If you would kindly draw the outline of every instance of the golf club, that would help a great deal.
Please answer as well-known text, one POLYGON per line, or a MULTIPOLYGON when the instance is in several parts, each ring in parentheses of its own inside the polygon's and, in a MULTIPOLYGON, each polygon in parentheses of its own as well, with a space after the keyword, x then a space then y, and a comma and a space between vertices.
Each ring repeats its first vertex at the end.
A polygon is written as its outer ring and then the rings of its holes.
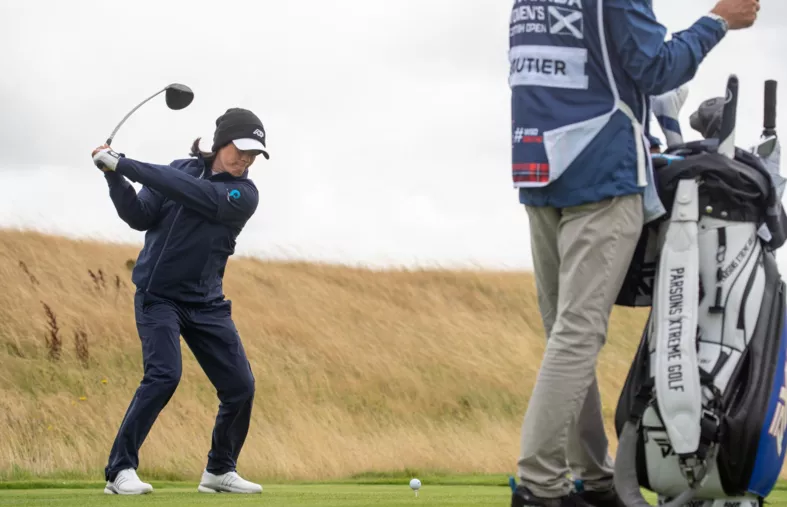
POLYGON ((764 104, 763 129, 760 142, 755 149, 756 153, 763 158, 769 157, 775 148, 777 139, 776 126, 777 92, 777 81, 773 80, 766 80, 764 88, 764 104))
MULTIPOLYGON (((161 93, 165 91, 165 101, 168 107, 173 110, 180 110, 185 108, 193 101, 194 95, 193 91, 186 85, 178 83, 173 83, 158 91, 135 106, 132 110, 128 112, 115 128, 107 139, 105 144, 111 145, 113 139, 119 129, 132 114, 144 104, 161 93)), ((104 165, 99 162, 98 164, 102 170, 104 165)))
POLYGON ((124 117, 115 128, 105 143, 110 146, 114 137, 119 129, 132 114, 144 104, 161 93, 165 91, 165 100, 168 107, 173 110, 180 110, 188 106, 193 101, 194 95, 193 91, 186 85, 177 83, 173 83, 158 91, 138 104, 128 113, 124 117))

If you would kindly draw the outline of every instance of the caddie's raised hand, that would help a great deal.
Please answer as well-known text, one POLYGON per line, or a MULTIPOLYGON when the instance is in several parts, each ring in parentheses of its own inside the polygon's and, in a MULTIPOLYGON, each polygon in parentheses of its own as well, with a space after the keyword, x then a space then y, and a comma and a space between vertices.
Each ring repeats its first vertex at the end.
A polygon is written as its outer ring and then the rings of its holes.
POLYGON ((756 20, 758 12, 760 9, 760 4, 759 0, 719 0, 711 12, 723 18, 727 22, 729 30, 734 30, 747 28, 753 25, 756 20))
POLYGON ((115 170, 118 160, 122 155, 115 152, 106 144, 105 144, 93 150, 92 157, 95 165, 104 172, 115 170))
POLYGON ((658 96, 651 97, 651 105, 652 111, 665 136, 668 147, 683 144, 683 138, 679 120, 679 114, 689 94, 689 90, 687 84, 658 96))

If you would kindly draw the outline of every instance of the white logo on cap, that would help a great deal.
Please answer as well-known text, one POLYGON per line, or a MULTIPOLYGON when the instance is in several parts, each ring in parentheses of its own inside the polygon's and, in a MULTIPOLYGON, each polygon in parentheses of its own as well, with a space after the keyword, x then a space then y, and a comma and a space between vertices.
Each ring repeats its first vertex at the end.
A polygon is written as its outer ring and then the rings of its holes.
POLYGON ((255 135, 256 135, 261 138, 264 138, 264 134, 265 135, 263 131, 259 129, 254 129, 256 130, 252 133, 255 135))

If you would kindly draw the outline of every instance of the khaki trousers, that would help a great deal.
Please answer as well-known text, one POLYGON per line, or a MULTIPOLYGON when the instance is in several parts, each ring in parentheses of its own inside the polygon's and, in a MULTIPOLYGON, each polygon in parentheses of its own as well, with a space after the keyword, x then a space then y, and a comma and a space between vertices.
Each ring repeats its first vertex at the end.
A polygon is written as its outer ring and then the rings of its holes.
POLYGON ((567 494, 572 485, 566 476, 569 471, 584 480, 587 489, 603 490, 613 485, 613 463, 609 454, 596 375, 597 356, 606 340, 609 318, 643 227, 642 195, 630 195, 570 208, 526 207, 529 216, 534 267, 539 306, 547 337, 546 350, 523 422, 521 433, 521 451, 518 467, 518 477, 536 496, 557 497, 567 494))

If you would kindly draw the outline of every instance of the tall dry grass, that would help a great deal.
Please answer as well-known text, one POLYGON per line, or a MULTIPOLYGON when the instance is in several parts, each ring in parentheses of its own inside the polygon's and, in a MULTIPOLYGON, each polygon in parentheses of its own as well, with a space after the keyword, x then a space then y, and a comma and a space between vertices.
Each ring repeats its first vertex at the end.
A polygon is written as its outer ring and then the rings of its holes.
MULTIPOLYGON (((239 471, 254 478, 326 479, 366 472, 412 469, 504 473, 513 472, 518 451, 519 428, 544 345, 532 277, 526 273, 423 271, 374 271, 312 264, 231 260, 224 284, 258 384, 251 430, 239 462, 239 471)), ((141 352, 134 322, 129 263, 139 253, 136 247, 77 241, 30 232, 0 231, 0 426, 0 476, 101 476, 116 429, 141 377, 141 352)), ((141 473, 160 478, 197 477, 204 467, 218 402, 212 387, 184 344, 182 382, 140 451, 141 473)), ((613 451, 615 440, 611 417, 646 317, 646 312, 615 309, 609 341, 600 358, 600 383, 613 451)))

